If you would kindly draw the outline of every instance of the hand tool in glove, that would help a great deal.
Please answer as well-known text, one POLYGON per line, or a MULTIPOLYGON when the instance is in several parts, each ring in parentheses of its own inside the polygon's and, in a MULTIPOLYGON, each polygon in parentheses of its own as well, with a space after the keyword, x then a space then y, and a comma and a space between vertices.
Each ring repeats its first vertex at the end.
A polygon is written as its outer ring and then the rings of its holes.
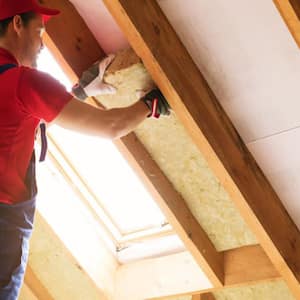
POLYGON ((95 96, 107 94, 113 94, 116 92, 116 88, 108 84, 103 82, 104 73, 107 68, 114 59, 115 55, 111 54, 99 62, 97 62, 90 67, 90 68, 83 72, 82 76, 80 78, 78 83, 74 87, 73 85, 72 91, 76 98, 81 100, 85 100, 89 96, 95 96))
POLYGON ((148 107, 151 112, 148 116, 149 117, 159 118, 161 114, 162 115, 170 115, 170 106, 165 98, 159 89, 155 88, 149 92, 144 95, 140 100, 144 102, 148 107))

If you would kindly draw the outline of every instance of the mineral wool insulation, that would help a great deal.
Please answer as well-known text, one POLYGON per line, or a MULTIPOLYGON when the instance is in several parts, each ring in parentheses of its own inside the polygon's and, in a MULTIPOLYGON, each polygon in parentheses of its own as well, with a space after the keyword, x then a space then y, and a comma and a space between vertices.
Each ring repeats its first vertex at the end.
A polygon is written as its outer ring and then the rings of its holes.
MULTIPOLYGON (((255 238, 246 225, 234 206, 228 195, 223 188, 208 166, 204 158, 192 141, 182 125, 177 118, 173 111, 170 117, 162 117, 158 120, 150 118, 141 124, 135 131, 136 135, 165 174, 178 192, 182 195, 197 220, 206 232, 218 251, 221 251, 238 247, 257 243, 255 238)), ((108 108, 113 107, 127 106, 137 100, 136 91, 148 89, 153 83, 149 75, 143 65, 132 51, 128 50, 118 55, 116 59, 107 72, 105 76, 105 81, 116 87, 118 91, 116 95, 102 96, 97 99, 108 108)))

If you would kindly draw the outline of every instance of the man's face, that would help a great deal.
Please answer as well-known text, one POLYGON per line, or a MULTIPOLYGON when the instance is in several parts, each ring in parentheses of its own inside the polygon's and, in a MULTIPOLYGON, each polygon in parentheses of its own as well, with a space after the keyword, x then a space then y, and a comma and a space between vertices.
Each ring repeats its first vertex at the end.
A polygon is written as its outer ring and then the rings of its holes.
POLYGON ((27 25, 22 28, 22 33, 20 36, 21 53, 20 58, 20 63, 25 66, 32 67, 36 67, 36 63, 38 55, 43 47, 42 39, 42 35, 44 31, 44 26, 43 21, 41 15, 37 15, 35 18, 31 19, 27 25))

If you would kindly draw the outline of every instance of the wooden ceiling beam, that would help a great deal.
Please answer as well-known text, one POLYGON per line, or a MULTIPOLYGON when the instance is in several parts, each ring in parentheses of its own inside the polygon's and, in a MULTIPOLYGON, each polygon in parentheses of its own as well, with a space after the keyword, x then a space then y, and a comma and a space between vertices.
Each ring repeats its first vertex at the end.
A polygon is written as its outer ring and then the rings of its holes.
POLYGON ((281 278, 280 274, 278 272, 273 265, 269 258, 265 253, 261 246, 257 245, 252 246, 247 246, 235 249, 224 251, 224 263, 225 283, 225 287, 234 287, 253 284, 268 280, 273 280, 281 278))
POLYGON ((201 276, 197 266, 192 260, 190 254, 186 252, 152 259, 148 259, 126 265, 120 266, 117 271, 117 276, 116 289, 119 300, 131 299, 135 296, 140 299, 164 299, 177 296, 196 294, 211 293, 223 289, 240 287, 258 284, 264 282, 278 280, 282 278, 260 246, 255 246, 247 246, 240 248, 229 250, 223 252, 225 264, 225 286, 221 288, 211 288, 204 282, 200 280, 201 276), (180 274, 173 277, 173 281, 167 283, 159 289, 156 288, 161 285, 160 278, 170 278, 174 272, 175 268, 180 270, 180 274), (137 288, 135 284, 143 276, 144 281, 137 288), (147 275, 146 269, 156 270, 147 275), (126 278, 126 283, 120 282, 121 278, 126 278))
POLYGON ((132 167, 142 180, 149 191, 165 215, 168 221, 172 226, 203 271, 215 286, 222 286, 224 282, 224 276, 223 253, 217 251, 200 225, 192 214, 182 196, 176 191, 171 183, 135 135, 131 133, 115 143, 119 150, 125 157, 132 167))
MULTIPOLYGON (((163 210, 169 221, 203 270, 215 286, 222 286, 224 281, 224 275, 223 254, 217 251, 212 243, 187 206, 180 194, 176 191, 171 183, 163 173, 144 147, 133 133, 119 140, 116 145, 127 158, 133 167, 138 173, 154 198, 163 210)), ((61 16, 51 19, 46 26, 47 33, 44 40, 46 45, 58 60, 64 70, 68 70, 67 75, 75 76, 79 77, 83 71, 89 67, 95 60, 99 59, 103 56, 103 52, 91 33, 87 28, 79 14, 74 11, 74 7, 66 0, 43 0, 43 4, 52 7, 57 8, 61 10, 61 16), (67 26, 62 25, 67 21, 67 26), (78 33, 83 33, 79 38, 78 33)))
POLYGON ((156 1, 150 0, 139 1, 133 0, 103 0, 107 7, 127 37, 135 51, 142 59, 147 69, 170 103, 177 116, 181 121, 199 149, 206 158, 209 165, 221 182, 250 228, 256 236, 261 245, 296 297, 300 298, 300 232, 286 211, 279 198, 250 153, 204 78, 170 24, 156 1))
POLYGON ((30 289, 36 297, 37 299, 50 300, 54 300, 54 299, 47 289, 39 279, 29 264, 26 269, 25 277, 24 279, 25 283, 30 289))
POLYGON ((300 4, 299 0, 289 0, 289 1, 293 8, 298 18, 299 20, 300 18, 300 4))
POLYGON ((274 2, 278 9, 288 28, 296 42, 299 48, 300 46, 300 2, 297 0, 274 0, 274 2))
MULTIPOLYGON (((52 42, 52 46, 59 45, 59 50, 56 49, 55 55, 59 62, 63 58, 67 64, 67 65, 72 66, 72 69, 75 74, 80 74, 85 70, 87 65, 89 66, 99 59, 104 57, 105 54, 90 31, 86 24, 70 1, 62 0, 39 0, 40 3, 51 8, 59 9, 60 13, 59 17, 54 17, 47 22, 46 27, 48 36, 52 42)), ((47 40, 48 44, 50 41, 47 40)))

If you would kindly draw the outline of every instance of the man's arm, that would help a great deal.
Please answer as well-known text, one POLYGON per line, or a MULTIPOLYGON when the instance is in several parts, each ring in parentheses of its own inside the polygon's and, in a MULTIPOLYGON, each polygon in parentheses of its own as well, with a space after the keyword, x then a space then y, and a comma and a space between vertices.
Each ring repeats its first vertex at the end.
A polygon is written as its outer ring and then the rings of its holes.
POLYGON ((136 128, 142 121, 146 119, 150 112, 146 104, 142 101, 138 101, 132 105, 124 108, 115 108, 107 110, 100 110, 86 103, 76 100, 74 97, 62 110, 53 122, 59 126, 86 134, 104 137, 110 139, 115 139, 124 136, 136 128))

